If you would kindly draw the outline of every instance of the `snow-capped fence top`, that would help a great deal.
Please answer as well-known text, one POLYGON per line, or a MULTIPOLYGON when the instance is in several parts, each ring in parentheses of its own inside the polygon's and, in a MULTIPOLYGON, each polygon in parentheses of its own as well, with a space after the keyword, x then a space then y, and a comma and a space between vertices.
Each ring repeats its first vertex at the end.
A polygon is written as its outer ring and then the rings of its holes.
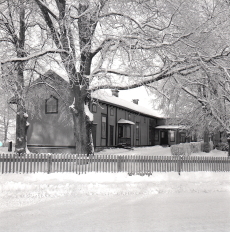
POLYGON ((180 175, 180 172, 209 171, 230 171, 230 158, 226 157, 207 157, 163 156, 150 156, 132 155, 128 156, 114 155, 91 155, 89 156, 85 155, 63 154, 25 154, 20 156, 17 154, 0 154, 0 173, 27 173, 44 172, 48 173, 61 172, 71 172, 81 174, 91 172, 106 172, 108 173, 125 172, 131 175, 137 174, 142 175, 150 175, 154 172, 178 172, 180 175))

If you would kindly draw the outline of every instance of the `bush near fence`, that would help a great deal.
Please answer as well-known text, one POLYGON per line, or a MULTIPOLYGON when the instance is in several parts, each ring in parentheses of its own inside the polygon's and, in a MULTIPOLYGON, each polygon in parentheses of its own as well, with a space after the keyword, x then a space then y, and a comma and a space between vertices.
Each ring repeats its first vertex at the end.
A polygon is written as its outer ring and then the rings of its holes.
POLYGON ((217 144, 216 147, 217 150, 226 151, 228 151, 229 147, 228 143, 226 142, 221 142, 217 144))
MULTIPOLYGON (((197 142, 183 143, 175 145, 173 145, 169 148, 171 148, 171 153, 172 155, 187 156, 191 155, 193 153, 198 153, 204 151, 204 143, 202 140, 201 142, 197 142)), ((213 150, 213 143, 212 140, 209 144, 210 150, 213 150)))

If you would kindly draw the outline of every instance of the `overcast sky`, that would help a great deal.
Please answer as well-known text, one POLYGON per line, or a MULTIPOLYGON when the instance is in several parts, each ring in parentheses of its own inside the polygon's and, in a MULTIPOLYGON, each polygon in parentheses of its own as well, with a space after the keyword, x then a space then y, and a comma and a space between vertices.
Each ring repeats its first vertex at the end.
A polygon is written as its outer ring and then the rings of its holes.
POLYGON ((145 87, 140 87, 138 88, 127 90, 123 90, 119 92, 119 97, 128 101, 132 101, 132 99, 139 99, 139 100, 138 104, 147 108, 152 108, 153 106, 151 102, 151 99, 155 97, 146 91, 145 87))

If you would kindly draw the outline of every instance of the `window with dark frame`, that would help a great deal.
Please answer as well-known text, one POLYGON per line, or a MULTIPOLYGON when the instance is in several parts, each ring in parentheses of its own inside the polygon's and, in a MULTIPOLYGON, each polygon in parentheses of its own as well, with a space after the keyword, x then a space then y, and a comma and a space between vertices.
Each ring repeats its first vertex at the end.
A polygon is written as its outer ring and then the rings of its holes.
POLYGON ((97 105, 96 104, 92 104, 92 112, 95 113, 97 112, 97 105))
POLYGON ((139 140, 139 133, 140 131, 139 122, 136 122, 136 140, 139 140))
POLYGON ((45 113, 48 114, 58 114, 58 99, 55 97, 51 95, 50 98, 46 99, 45 102, 45 113))
POLYGON ((106 138, 106 127, 107 119, 105 115, 102 115, 101 120, 101 138, 105 138, 104 139, 106 138))
POLYGON ((110 108, 110 116, 114 116, 114 108, 110 108))

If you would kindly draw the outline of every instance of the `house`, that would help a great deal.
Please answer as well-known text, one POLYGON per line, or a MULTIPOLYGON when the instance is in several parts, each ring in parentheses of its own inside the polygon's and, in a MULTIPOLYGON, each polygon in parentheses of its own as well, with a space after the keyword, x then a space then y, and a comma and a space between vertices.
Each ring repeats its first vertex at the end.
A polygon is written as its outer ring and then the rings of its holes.
POLYGON ((155 129, 159 131, 161 145, 169 145, 169 146, 181 143, 190 142, 191 139, 188 135, 187 137, 187 132, 188 128, 184 126, 180 125, 159 125, 161 126, 157 126, 155 129))
MULTIPOLYGON (((166 121, 159 113, 151 109, 147 109, 137 104, 139 99, 134 99, 131 103, 119 98, 119 90, 112 90, 111 94, 106 93, 101 91, 97 91, 92 94, 92 101, 89 107, 94 116, 92 131, 94 145, 96 149, 108 147, 127 146, 138 146, 169 145, 180 142, 184 142, 183 137, 182 128, 174 128, 164 125, 166 121)), ((67 81, 54 72, 50 70, 33 82, 29 90, 28 106, 29 112, 29 116, 28 120, 30 124, 28 131, 27 143, 30 151, 32 152, 71 153, 75 153, 75 148, 73 126, 72 116, 69 107, 72 102, 71 96, 69 96, 68 91, 69 86, 67 81)))

